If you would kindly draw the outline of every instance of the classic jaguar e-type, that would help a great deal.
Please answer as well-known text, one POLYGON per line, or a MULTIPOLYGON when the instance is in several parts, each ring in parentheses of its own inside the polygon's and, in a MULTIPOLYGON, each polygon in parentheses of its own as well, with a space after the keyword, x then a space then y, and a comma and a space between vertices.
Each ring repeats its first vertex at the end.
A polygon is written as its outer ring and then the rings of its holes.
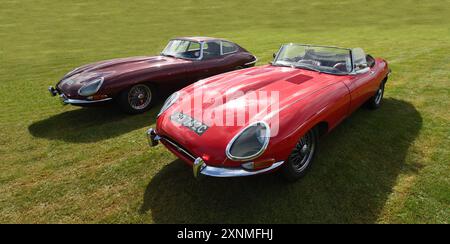
POLYGON ((170 40, 166 47, 159 56, 147 57, 135 57, 109 60, 83 66, 75 69, 64 76, 54 87, 50 86, 48 90, 52 96, 58 95, 64 104, 84 106, 116 100, 123 110, 130 113, 140 113, 150 108, 162 91, 172 92, 200 79, 229 71, 253 66, 256 62, 256 57, 235 43, 222 39, 203 37, 182 37, 170 40))
POLYGON ((157 119, 156 129, 148 129, 147 134, 150 144, 154 146, 160 142, 166 146, 169 150, 188 164, 193 166, 194 177, 200 174, 219 177, 248 176, 273 171, 278 169, 290 180, 297 180, 310 168, 317 150, 319 138, 335 128, 339 123, 362 105, 366 104, 368 108, 375 109, 381 105, 385 86, 390 70, 385 60, 368 55, 360 48, 349 49, 333 47, 293 44, 285 44, 274 56, 274 60, 268 65, 230 72, 199 81, 171 95, 166 101, 157 119))

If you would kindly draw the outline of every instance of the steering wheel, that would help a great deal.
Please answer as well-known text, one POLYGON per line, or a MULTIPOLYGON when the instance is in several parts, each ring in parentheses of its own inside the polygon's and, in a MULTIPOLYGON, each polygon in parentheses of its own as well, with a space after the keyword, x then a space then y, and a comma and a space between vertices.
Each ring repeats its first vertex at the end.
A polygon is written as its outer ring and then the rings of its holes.
POLYGON ((347 65, 345 63, 341 62, 337 63, 333 66, 333 68, 343 72, 347 72, 347 65))

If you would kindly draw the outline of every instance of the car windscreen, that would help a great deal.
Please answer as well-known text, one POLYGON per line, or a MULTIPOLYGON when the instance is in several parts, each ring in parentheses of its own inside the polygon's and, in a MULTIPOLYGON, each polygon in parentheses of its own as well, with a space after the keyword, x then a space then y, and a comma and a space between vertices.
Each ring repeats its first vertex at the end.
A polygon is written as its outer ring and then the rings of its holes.
POLYGON ((315 46, 295 44, 286 44, 281 47, 276 56, 273 65, 285 66, 308 69, 331 74, 347 74, 352 71, 351 57, 351 53, 349 49, 331 47, 315 46))
POLYGON ((171 40, 166 47, 161 53, 161 55, 165 56, 169 56, 178 58, 191 59, 198 59, 200 56, 200 46, 201 46, 199 42, 190 41, 186 40, 171 40))

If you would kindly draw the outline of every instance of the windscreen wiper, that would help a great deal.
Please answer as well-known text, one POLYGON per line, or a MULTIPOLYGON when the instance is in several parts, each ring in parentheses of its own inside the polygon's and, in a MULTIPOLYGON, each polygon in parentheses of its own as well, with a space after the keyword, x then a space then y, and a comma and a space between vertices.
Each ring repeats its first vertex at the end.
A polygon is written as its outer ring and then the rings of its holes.
POLYGON ((174 55, 161 53, 162 56, 170 57, 175 58, 179 58, 174 55))

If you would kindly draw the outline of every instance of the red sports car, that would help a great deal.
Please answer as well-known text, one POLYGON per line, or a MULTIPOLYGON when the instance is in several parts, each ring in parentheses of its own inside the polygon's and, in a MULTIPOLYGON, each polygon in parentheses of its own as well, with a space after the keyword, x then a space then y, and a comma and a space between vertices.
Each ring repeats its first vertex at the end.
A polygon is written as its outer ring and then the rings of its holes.
POLYGON ((116 100, 125 111, 131 113, 140 113, 150 108, 162 91, 172 91, 177 90, 200 79, 229 71, 253 66, 256 62, 256 57, 238 45, 227 40, 207 37, 182 37, 171 40, 159 56, 147 57, 135 57, 109 60, 83 66, 75 69, 67 74, 56 84, 56 88, 51 86, 47 89, 54 96, 58 95, 64 104, 83 106, 116 100))
POLYGON ((235 71, 208 78, 193 84, 175 93, 167 99, 157 119, 156 129, 149 129, 147 133, 151 145, 156 145, 159 141, 180 158, 193 167, 195 176, 200 174, 219 177, 248 176, 280 169, 289 180, 295 180, 303 176, 312 163, 317 150, 317 143, 319 138, 330 131, 363 104, 374 110, 381 105, 385 86, 390 70, 385 60, 366 55, 361 48, 350 49, 333 47, 293 44, 286 44, 280 48, 270 65, 235 71))

